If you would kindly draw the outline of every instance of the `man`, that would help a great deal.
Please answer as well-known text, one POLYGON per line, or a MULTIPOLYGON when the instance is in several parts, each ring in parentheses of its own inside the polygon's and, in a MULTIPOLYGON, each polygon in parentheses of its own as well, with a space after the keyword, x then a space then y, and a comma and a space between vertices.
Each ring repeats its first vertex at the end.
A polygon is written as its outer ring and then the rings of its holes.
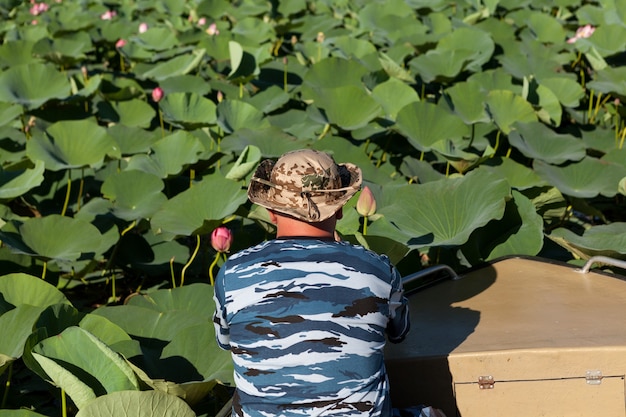
POLYGON ((239 416, 388 416, 391 412, 388 383, 383 360, 383 349, 387 338, 392 342, 401 342, 409 330, 407 301, 403 296, 401 277, 387 257, 335 239, 335 224, 342 216, 342 206, 361 188, 362 178, 360 169, 352 164, 337 165, 328 154, 311 150, 299 150, 282 155, 276 163, 266 159, 259 165, 248 188, 250 201, 268 209, 270 219, 277 227, 276 239, 267 241, 233 255, 220 269, 215 282, 216 313, 214 319, 218 343, 222 348, 231 350, 235 369, 236 391, 233 400, 233 414, 239 416))

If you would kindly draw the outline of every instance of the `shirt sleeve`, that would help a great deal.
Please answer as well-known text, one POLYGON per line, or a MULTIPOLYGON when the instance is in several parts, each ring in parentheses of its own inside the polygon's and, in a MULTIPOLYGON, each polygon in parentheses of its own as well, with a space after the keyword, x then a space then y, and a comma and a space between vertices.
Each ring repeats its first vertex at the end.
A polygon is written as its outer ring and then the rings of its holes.
POLYGON ((215 311, 213 317, 213 321, 215 329, 216 340, 220 348, 226 350, 230 350, 230 332, 227 317, 225 298, 224 284, 223 267, 218 274, 215 281, 214 293, 215 311))
POLYGON ((393 343, 398 343, 404 340, 410 329, 410 320, 408 303, 408 299, 404 296, 404 292, 402 282, 402 278, 396 268, 392 266, 392 290, 390 296, 389 306, 390 312, 390 318, 386 330, 389 341, 393 343))

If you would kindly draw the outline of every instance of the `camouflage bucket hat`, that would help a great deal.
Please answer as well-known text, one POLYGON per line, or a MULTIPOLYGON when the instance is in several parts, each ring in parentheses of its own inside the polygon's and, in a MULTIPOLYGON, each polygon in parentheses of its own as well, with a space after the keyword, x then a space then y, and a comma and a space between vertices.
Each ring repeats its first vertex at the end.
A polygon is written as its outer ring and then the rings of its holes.
POLYGON ((361 170, 355 165, 349 163, 338 165, 331 156, 326 153, 307 149, 289 152, 280 157, 275 163, 271 160, 265 160, 261 162, 251 180, 248 190, 248 197, 252 202, 269 209, 286 214, 307 222, 319 222, 329 218, 353 196, 360 189, 362 181, 361 170))

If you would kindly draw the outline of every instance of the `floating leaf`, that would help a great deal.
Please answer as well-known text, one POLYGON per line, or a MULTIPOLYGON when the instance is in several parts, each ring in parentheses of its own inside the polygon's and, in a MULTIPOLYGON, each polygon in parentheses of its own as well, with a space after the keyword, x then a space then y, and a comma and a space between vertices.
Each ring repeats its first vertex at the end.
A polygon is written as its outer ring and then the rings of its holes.
POLYGON ((314 101, 313 105, 323 110, 327 123, 336 125, 345 130, 354 130, 366 125, 381 113, 381 106, 362 88, 350 85, 340 87, 310 90, 314 101))
POLYGON ((208 126, 216 123, 216 105, 210 100, 194 93, 185 92, 175 93, 166 95, 159 103, 164 119, 170 123, 177 125, 191 128, 203 126, 208 126))
POLYGON ((10 103, 17 103, 29 109, 37 108, 48 101, 54 99, 62 99, 70 96, 70 84, 66 75, 56 70, 54 66, 46 64, 36 63, 31 63, 12 67, 0 73, 0 101, 10 103))
POLYGON ((44 164, 41 160, 37 160, 34 167, 28 169, 16 171, 5 171, 0 166, 0 199, 11 199, 27 193, 31 189, 39 185, 43 182, 44 164))
POLYGON ((579 161, 586 156, 586 146, 581 140, 567 134, 559 134, 550 129, 542 123, 537 122, 533 123, 521 123, 515 125, 515 130, 511 131, 509 135, 509 143, 529 158, 544 161, 551 164, 558 165, 568 161, 579 161))
POLYGON ((115 216, 128 221, 132 221, 143 218, 149 218, 167 199, 165 195, 161 192, 164 187, 163 181, 157 176, 140 171, 124 171, 107 177, 102 185, 101 190, 104 197, 112 201, 115 216))
POLYGON ((241 180, 256 168, 262 156, 260 150, 255 146, 246 146, 241 153, 235 164, 226 175, 225 178, 233 180, 241 180))
POLYGON ((486 102, 488 111, 494 121, 503 132, 507 134, 509 133, 514 123, 519 122, 532 122, 537 121, 537 117, 530 103, 525 100, 521 97, 510 91, 504 90, 494 90, 488 94, 486 102))
POLYGON ((269 123, 264 114, 251 104, 237 100, 225 100, 217 105, 217 124, 228 133, 232 133, 242 128, 253 129, 263 129, 269 127, 269 123))

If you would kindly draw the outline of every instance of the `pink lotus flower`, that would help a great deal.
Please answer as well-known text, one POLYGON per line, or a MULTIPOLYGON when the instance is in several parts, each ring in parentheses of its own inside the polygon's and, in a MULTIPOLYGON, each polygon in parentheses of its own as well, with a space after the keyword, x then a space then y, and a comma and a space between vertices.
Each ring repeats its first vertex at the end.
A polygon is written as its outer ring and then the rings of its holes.
POLYGON ((48 10, 49 6, 45 3, 40 3, 32 2, 30 3, 34 5, 29 9, 30 14, 34 16, 36 16, 48 10))
POLYGON ((224 226, 220 226, 214 230, 211 235, 211 245, 217 252, 222 253, 228 252, 233 240, 233 236, 230 230, 224 226))
POLYGON ((210 26, 206 29, 206 33, 211 36, 214 36, 219 35, 219 31, 215 23, 213 23, 209 25, 210 26))
POLYGON ((365 186, 362 190, 357 201, 356 205, 356 209, 358 213, 362 216, 367 217, 371 216, 376 213, 377 206, 376 205, 376 201, 373 194, 369 188, 370 187, 365 186))
POLYGON ((111 20, 117 15, 116 11, 112 10, 108 10, 108 11, 104 13, 100 16, 101 20, 111 20))
POLYGON ((119 49, 120 48, 124 47, 126 45, 126 41, 124 39, 120 39, 116 42, 115 47, 119 49))
POLYGON ((138 32, 141 33, 145 33, 148 29, 148 25, 146 23, 142 23, 139 25, 138 32))
POLYGON ((567 40, 567 43, 571 43, 570 44, 574 43, 579 39, 583 39, 588 38, 594 33, 595 29, 596 28, 588 24, 586 25, 578 28, 576 32, 575 36, 567 40))
POLYGON ((222 102, 224 98, 224 93, 223 95, 222 91, 218 91, 217 94, 217 99, 218 103, 221 103, 222 102))
POLYGON ((206 23, 206 19, 207 18, 203 17, 198 20, 198 25, 200 26, 204 26, 206 23))
POLYGON ((163 97, 164 95, 164 91, 159 87, 155 87, 157 88, 153 89, 151 94, 154 101, 158 103, 163 97))

